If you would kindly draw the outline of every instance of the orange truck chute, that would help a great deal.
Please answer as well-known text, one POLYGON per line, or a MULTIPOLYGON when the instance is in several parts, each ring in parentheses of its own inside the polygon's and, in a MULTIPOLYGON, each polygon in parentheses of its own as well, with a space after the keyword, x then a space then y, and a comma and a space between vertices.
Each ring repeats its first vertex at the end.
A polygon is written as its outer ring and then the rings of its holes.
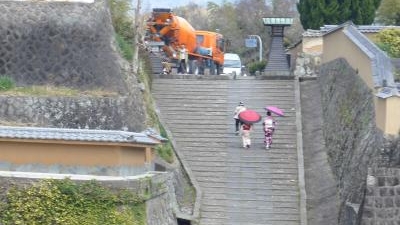
POLYGON ((179 47, 184 44, 188 53, 187 73, 199 74, 203 74, 205 69, 209 69, 210 74, 221 74, 224 60, 224 40, 223 35, 215 32, 195 30, 189 22, 181 17, 174 15, 171 9, 159 8, 154 8, 151 16, 147 21, 146 25, 147 25, 145 40, 152 52, 158 52, 162 57, 166 57, 176 66, 178 63, 178 59, 179 47))

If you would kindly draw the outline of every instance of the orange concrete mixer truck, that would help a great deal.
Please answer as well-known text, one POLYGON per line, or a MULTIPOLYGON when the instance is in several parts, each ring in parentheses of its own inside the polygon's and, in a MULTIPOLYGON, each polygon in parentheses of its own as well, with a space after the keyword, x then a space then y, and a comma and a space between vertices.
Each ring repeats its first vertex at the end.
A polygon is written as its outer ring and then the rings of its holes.
POLYGON ((147 27, 146 29, 145 42, 147 46, 154 54, 158 54, 161 57, 167 58, 173 67, 178 67, 179 53, 179 49, 183 44, 186 47, 188 55, 186 70, 187 73, 194 74, 204 74, 207 68, 210 74, 218 74, 222 73, 222 68, 224 61, 224 40, 222 35, 214 32, 195 30, 184 18, 174 15, 171 9, 161 8, 154 8, 150 17, 146 23, 147 27))

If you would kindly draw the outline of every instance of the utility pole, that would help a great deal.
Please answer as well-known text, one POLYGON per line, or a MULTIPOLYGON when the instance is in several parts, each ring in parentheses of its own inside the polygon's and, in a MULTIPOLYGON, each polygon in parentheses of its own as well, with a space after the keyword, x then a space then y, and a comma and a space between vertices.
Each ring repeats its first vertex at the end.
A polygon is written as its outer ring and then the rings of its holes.
POLYGON ((138 74, 139 70, 139 53, 138 55, 139 49, 139 36, 140 28, 141 28, 139 20, 140 20, 141 2, 141 0, 137 0, 137 5, 135 11, 134 37, 134 41, 133 42, 134 46, 133 65, 133 73, 138 74))

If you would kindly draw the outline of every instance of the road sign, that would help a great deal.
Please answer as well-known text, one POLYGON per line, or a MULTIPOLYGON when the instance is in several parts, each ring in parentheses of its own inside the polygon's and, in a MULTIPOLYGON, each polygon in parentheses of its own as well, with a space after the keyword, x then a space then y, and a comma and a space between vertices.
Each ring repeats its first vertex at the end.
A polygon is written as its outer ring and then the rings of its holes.
POLYGON ((257 46, 257 39, 253 38, 248 38, 250 39, 245 39, 245 46, 249 48, 256 48, 257 46))

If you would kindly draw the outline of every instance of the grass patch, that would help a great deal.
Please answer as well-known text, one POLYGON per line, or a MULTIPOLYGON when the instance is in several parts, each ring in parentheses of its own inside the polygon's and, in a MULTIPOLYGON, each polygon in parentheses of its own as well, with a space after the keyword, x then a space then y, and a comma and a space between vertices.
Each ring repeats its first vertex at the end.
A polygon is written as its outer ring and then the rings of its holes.
POLYGON ((168 135, 165 129, 162 125, 163 124, 159 124, 160 130, 160 135, 166 138, 168 138, 168 141, 165 143, 156 147, 156 150, 159 156, 169 163, 173 163, 174 161, 174 150, 172 145, 170 141, 169 140, 168 135))
POLYGON ((11 89, 15 86, 15 82, 14 81, 11 77, 5 76, 0 76, 0 91, 6 91, 11 89))
POLYGON ((127 41, 124 37, 118 34, 116 34, 116 40, 119 47, 120 52, 121 54, 126 60, 131 61, 133 58, 133 48, 132 44, 127 41))
POLYGON ((8 90, 4 90, 0 92, 2 94, 16 96, 55 96, 72 97, 85 95, 89 96, 98 97, 114 97, 118 96, 118 93, 109 91, 100 90, 100 89, 96 90, 92 90, 84 91, 79 90, 65 87, 59 87, 51 86, 45 85, 47 86, 37 86, 19 87, 15 87, 8 90))
POLYGON ((40 126, 40 125, 36 123, 33 123, 29 122, 31 123, 25 122, 27 123, 14 121, 1 120, 0 118, 0 126, 20 126, 18 127, 25 126, 32 127, 36 126, 40 126))
POLYGON ((184 194, 185 192, 183 199, 183 204, 188 205, 188 204, 192 204, 195 200, 196 196, 196 191, 193 186, 189 185, 185 185, 184 190, 184 194))
POLYGON ((157 154, 163 159, 167 162, 169 163, 173 163, 174 161, 173 147, 171 143, 168 140, 168 142, 161 145, 158 145, 156 148, 157 154))

